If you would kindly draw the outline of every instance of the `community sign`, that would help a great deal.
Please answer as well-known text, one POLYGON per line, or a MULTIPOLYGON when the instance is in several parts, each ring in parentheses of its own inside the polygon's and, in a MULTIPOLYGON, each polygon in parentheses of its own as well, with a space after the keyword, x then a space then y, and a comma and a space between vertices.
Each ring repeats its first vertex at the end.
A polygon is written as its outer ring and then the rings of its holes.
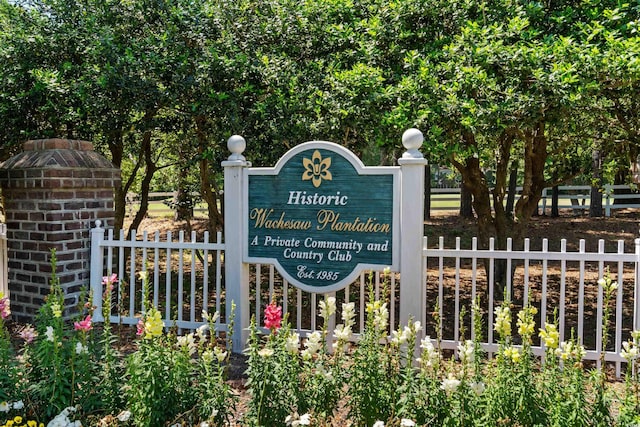
POLYGON ((314 141, 298 145, 285 154, 273 168, 246 168, 246 207, 244 223, 246 228, 245 263, 273 263, 286 281, 304 290, 311 292, 328 292, 338 290, 353 282, 363 270, 380 270, 387 267, 397 271, 399 244, 399 167, 366 167, 354 153, 332 142, 314 141))

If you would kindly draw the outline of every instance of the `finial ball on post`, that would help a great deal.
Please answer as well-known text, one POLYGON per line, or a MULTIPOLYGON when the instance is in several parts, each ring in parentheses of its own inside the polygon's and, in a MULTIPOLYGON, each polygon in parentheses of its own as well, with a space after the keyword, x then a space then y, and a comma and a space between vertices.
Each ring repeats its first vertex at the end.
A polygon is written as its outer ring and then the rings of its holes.
POLYGON ((421 131, 415 128, 410 128, 403 133, 402 140, 403 146, 408 150, 417 150, 422 146, 424 139, 423 135, 421 131))
POLYGON ((423 143, 424 139, 423 135, 421 131, 415 128, 410 128, 403 133, 402 140, 403 145, 407 151, 403 153, 402 158, 408 159, 409 158, 422 159, 423 157, 419 150, 423 143))
POLYGON ((246 141, 242 136, 238 135, 233 135, 228 139, 227 144, 228 149, 233 153, 229 158, 229 160, 244 160, 244 157, 242 155, 246 147, 246 141))

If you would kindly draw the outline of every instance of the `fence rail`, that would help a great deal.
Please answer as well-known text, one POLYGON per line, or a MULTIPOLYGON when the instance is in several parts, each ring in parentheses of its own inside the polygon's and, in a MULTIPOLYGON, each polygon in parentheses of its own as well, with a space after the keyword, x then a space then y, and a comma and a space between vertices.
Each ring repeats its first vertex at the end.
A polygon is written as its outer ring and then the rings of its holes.
POLYGON ((8 260, 7 237, 7 233, 6 224, 0 222, 0 292, 6 296, 9 292, 8 279, 8 260))
MULTIPOLYGON (((561 341, 574 336, 587 350, 586 359, 595 361, 599 367, 602 344, 604 307, 603 290, 597 283, 607 272, 619 284, 612 307, 609 333, 612 338, 604 356, 605 361, 614 363, 619 377, 623 359, 620 355, 622 341, 629 338, 629 331, 640 328, 639 309, 639 283, 640 239, 635 240, 635 253, 625 253, 624 241, 618 241, 617 252, 605 252, 605 241, 600 239, 597 252, 585 252, 585 240, 580 241, 578 252, 567 252, 567 241, 562 239, 560 252, 548 252, 548 240, 542 240, 542 251, 529 251, 529 240, 525 240, 523 250, 513 250, 509 241, 506 250, 495 250, 493 240, 488 250, 479 250, 475 238, 470 249, 462 249, 458 238, 454 249, 445 249, 442 237, 438 242, 438 247, 429 249, 426 238, 423 252, 427 266, 427 295, 431 294, 430 307, 453 324, 449 331, 438 331, 444 336, 443 347, 456 350, 460 331, 463 326, 459 318, 463 306, 469 307, 479 296, 484 320, 482 327, 484 347, 489 353, 497 351, 497 340, 493 332, 493 312, 502 301, 499 287, 504 286, 506 294, 510 296, 515 312, 528 302, 539 310, 535 320, 539 328, 543 328, 545 321, 558 320, 561 341), (502 283, 498 283, 498 263, 506 273, 502 283)), ((544 356, 543 344, 535 338, 533 348, 535 355, 544 356)), ((473 338, 474 330, 473 319, 469 316, 467 328, 473 338)), ((426 325, 428 319, 422 318, 426 325)))
MULTIPOLYGON (((541 251, 530 251, 528 239, 521 250, 514 250, 510 242, 505 250, 496 250, 492 241, 488 249, 479 249, 477 239, 473 239, 471 248, 463 249, 458 238, 453 248, 446 248, 443 239, 439 239, 436 247, 430 248, 425 237, 423 255, 426 278, 422 292, 426 308, 421 319, 427 336, 442 336, 442 347, 455 352, 463 331, 466 339, 472 337, 475 330, 470 310, 473 301, 479 301, 483 320, 481 325, 483 346, 489 354, 497 352, 497 339, 493 331, 493 312, 503 301, 499 287, 503 286, 511 297, 514 315, 527 301, 538 309, 536 325, 543 328, 545 320, 557 319, 561 341, 573 336, 587 348, 586 359, 599 363, 604 310, 602 289, 597 284, 608 270, 612 278, 620 283, 612 307, 610 342, 604 355, 605 361, 614 363, 617 375, 621 373, 621 346, 631 330, 640 328, 638 291, 639 283, 640 238, 631 252, 619 240, 616 252, 605 252, 604 240, 600 242, 597 252, 586 252, 584 240, 577 251, 567 251, 567 242, 562 240, 560 252, 548 252, 548 240, 543 240, 541 251), (498 278, 500 265, 507 274, 500 285, 498 278), (438 324, 430 313, 438 312, 443 322, 438 324)), ((163 316, 166 327, 193 329, 203 324, 202 310, 222 313, 217 325, 219 331, 228 331, 229 319, 226 308, 224 274, 225 245, 219 233, 211 244, 207 233, 200 242, 192 232, 190 241, 180 232, 176 242, 170 232, 161 241, 159 233, 137 235, 133 232, 128 241, 121 232, 118 239, 100 227, 92 229, 92 262, 91 281, 98 314, 102 305, 102 276, 115 272, 122 279, 116 289, 110 321, 130 325, 137 323, 140 313, 146 309, 142 296, 146 293, 163 316), (138 273, 145 270, 149 279, 145 282, 138 273)), ((399 326, 399 295, 402 283, 394 273, 386 277, 379 273, 363 274, 345 289, 329 294, 306 293, 288 284, 271 265, 257 265, 250 267, 250 312, 261 327, 264 307, 275 297, 295 330, 303 336, 322 328, 317 312, 318 301, 328 295, 336 297, 339 308, 343 302, 354 302, 357 314, 354 341, 364 328, 366 307, 370 285, 376 298, 389 300, 389 333, 399 326)), ((541 342, 534 337, 533 351, 540 356, 545 355, 541 342)), ((338 321, 332 319, 327 329, 332 330, 338 321)))

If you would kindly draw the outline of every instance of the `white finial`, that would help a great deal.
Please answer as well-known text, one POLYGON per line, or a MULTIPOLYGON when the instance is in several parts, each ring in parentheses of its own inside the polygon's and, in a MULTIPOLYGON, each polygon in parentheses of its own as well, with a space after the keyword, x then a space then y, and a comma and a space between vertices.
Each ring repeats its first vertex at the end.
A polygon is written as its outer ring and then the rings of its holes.
POLYGON ((98 219, 98 220, 95 221, 95 224, 96 228, 100 228, 102 225, 102 221, 98 219))
POLYGON ((228 149, 233 153, 228 157, 228 161, 241 160, 243 161, 247 159, 242 155, 246 147, 246 141, 242 136, 238 135, 233 135, 228 139, 227 144, 228 149))
POLYGON ((419 150, 423 143, 424 139, 423 135, 421 131, 415 128, 410 128, 403 133, 402 140, 403 146, 408 150, 401 156, 404 158, 424 158, 422 154, 419 150))

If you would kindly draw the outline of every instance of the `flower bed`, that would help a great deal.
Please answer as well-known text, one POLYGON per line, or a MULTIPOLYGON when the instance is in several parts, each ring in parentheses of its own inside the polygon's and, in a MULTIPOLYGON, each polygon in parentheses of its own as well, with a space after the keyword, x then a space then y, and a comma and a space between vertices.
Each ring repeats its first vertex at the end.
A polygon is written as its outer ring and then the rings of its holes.
MULTIPOLYGON (((215 335, 216 314, 202 313, 209 323, 184 337, 164 332, 160 315, 146 297, 148 310, 139 318, 136 349, 126 356, 119 353, 116 338, 109 323, 95 329, 90 304, 83 304, 75 322, 64 322, 62 312, 63 297, 55 274, 51 279, 51 292, 38 315, 35 326, 23 325, 16 333, 19 344, 14 346, 5 322, 11 313, 8 298, 0 296, 0 426, 193 426, 236 425, 259 426, 347 425, 360 426, 491 426, 506 425, 541 426, 636 425, 640 423, 639 401, 640 383, 635 369, 640 333, 634 332, 621 353, 628 363, 624 386, 613 389, 604 371, 586 369, 581 362, 585 351, 576 341, 558 342, 558 326, 551 318, 542 330, 534 331, 535 307, 528 305, 514 316, 508 300, 495 309, 495 330, 499 338, 499 349, 493 359, 488 359, 479 345, 482 330, 474 331, 474 340, 464 339, 468 331, 461 331, 461 343, 454 355, 445 357, 439 346, 440 338, 422 337, 422 324, 413 321, 388 335, 388 304, 370 292, 366 310, 366 326, 356 347, 351 342, 355 315, 354 304, 346 303, 337 308, 335 298, 324 298, 317 309, 325 327, 303 339, 291 330, 276 300, 266 307, 264 322, 270 333, 263 335, 252 320, 247 348, 247 399, 245 412, 239 420, 237 414, 238 397, 226 377, 230 354, 215 335), (533 357, 530 341, 536 333, 544 343, 547 352, 542 360, 533 357), (334 316, 342 320, 331 332, 326 326, 334 316), (331 349, 326 344, 329 333, 333 337, 331 349)), ((617 285, 607 276, 599 282, 605 293, 605 311, 602 331, 608 331, 610 301, 617 285)), ((104 277, 104 301, 111 301, 111 292, 117 276, 104 277)), ((470 308, 476 325, 482 325, 478 308, 470 308)), ((105 303, 105 318, 111 308, 105 303)), ((601 339, 606 349, 607 333, 601 339)), ((52 271, 56 271, 53 252, 52 271)))

